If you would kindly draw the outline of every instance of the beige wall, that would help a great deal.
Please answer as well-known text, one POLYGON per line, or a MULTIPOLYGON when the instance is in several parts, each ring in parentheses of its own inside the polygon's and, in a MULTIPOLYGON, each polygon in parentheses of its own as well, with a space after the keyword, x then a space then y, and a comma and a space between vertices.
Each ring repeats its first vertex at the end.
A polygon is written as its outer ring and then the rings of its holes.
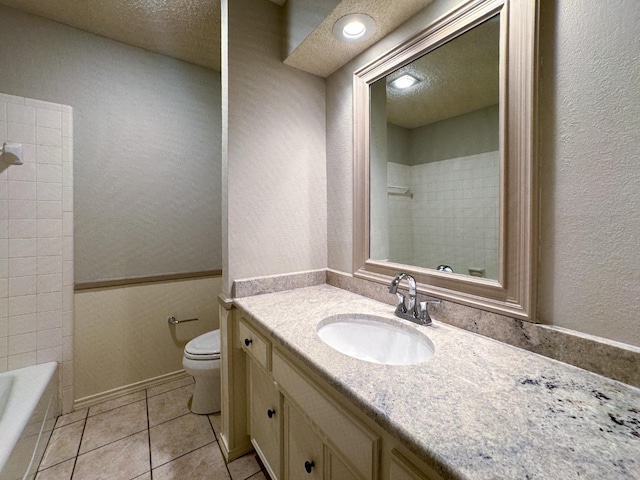
POLYGON ((640 346, 640 161, 640 49, 636 47, 640 32, 640 3, 635 0, 587 1, 542 1, 542 61, 540 103, 541 135, 541 262, 539 288, 539 315, 542 322, 585 332, 640 346))
POLYGON ((75 119, 76 227, 76 282, 83 282, 217 269, 221 267, 220 219, 220 76, 217 72, 113 41, 0 5, 0 92, 72 105, 75 119))
MULTIPOLYGON (((637 312, 639 301, 640 261, 638 238, 640 234, 640 161, 638 152, 640 125, 640 103, 636 101, 640 61, 632 40, 640 36, 640 4, 632 0, 609 1, 542 1, 541 36, 542 65, 540 105, 541 127, 541 237, 539 287, 539 309, 541 322, 640 346, 640 324, 637 312)), ((352 101, 351 78, 354 71, 460 2, 437 1, 384 40, 342 68, 327 79, 328 265, 335 270, 352 272, 352 191, 352 101)))
POLYGON ((223 122, 223 170, 226 174, 226 204, 223 208, 226 250, 223 261, 224 289, 228 294, 234 279, 315 269, 326 267, 326 197, 325 132, 325 80, 282 64, 280 52, 281 40, 282 8, 266 0, 233 0, 228 3, 228 82, 223 78, 223 110, 228 116, 223 122))
POLYGON ((217 296, 220 290, 221 277, 154 283, 80 291, 75 293, 75 390, 76 400, 181 370, 184 347, 188 341, 201 334, 219 327, 217 296), (199 321, 170 327, 166 321, 170 315, 180 320, 199 317, 199 321))

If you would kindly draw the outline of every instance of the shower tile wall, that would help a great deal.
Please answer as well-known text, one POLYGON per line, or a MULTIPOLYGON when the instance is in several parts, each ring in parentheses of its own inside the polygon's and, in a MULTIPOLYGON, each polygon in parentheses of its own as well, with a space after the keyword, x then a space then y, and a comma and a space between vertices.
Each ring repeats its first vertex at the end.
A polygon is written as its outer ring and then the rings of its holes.
POLYGON ((65 411, 70 408, 73 397, 73 162, 73 124, 71 107, 12 95, 0 94, 0 142, 23 143, 24 165, 7 165, 0 157, 0 372, 56 360, 61 365, 60 384, 65 411))
POLYGON ((401 194, 403 187, 411 188, 411 179, 412 171, 410 166, 391 162, 388 162, 388 177, 389 191, 388 200, 389 222, 389 229, 391 233, 389 237, 389 245, 390 259, 400 263, 413 264, 414 253, 413 244, 414 238, 413 229, 414 219, 413 221, 412 200, 409 196, 401 194))
POLYGON ((499 151, 411 166, 389 163, 388 175, 390 186, 397 180, 399 185, 410 184, 413 198, 389 195, 390 222, 394 222, 400 231, 413 231, 413 237, 410 242, 403 234, 390 239, 390 251, 400 259, 413 258, 412 264, 433 268, 441 264, 451 265, 455 272, 469 274, 469 268, 483 268, 487 278, 497 278, 497 247, 499 176, 499 151))

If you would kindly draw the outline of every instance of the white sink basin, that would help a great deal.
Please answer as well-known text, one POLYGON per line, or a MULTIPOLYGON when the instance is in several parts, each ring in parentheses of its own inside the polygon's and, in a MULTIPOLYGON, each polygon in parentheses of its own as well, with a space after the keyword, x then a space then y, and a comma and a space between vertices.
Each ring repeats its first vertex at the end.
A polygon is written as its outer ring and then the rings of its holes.
POLYGON ((325 318, 318 324, 317 333, 326 344, 344 354, 368 362, 391 365, 407 365, 425 362, 435 354, 435 347, 431 340, 424 334, 414 328, 386 318, 369 315, 357 314, 342 314, 325 318))

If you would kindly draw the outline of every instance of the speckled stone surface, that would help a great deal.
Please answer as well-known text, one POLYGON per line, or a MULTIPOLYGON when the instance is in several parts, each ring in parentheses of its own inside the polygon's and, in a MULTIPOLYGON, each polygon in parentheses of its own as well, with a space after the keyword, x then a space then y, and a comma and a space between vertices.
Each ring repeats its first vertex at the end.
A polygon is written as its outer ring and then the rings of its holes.
POLYGON ((473 479, 640 479, 640 390, 602 376, 435 321, 432 327, 421 327, 393 317, 393 307, 328 285, 318 286, 236 299, 234 303, 278 344, 284 347, 445 478, 473 479), (322 342, 316 332, 316 325, 326 317, 343 313, 364 313, 377 315, 424 330, 436 346, 435 356, 425 363, 407 366, 391 366, 368 363, 340 354, 322 342))
POLYGON ((326 283, 326 270, 322 269, 310 271, 298 272, 289 274, 258 277, 238 280, 234 281, 232 294, 234 298, 240 298, 248 296, 269 293, 322 284, 326 283))
POLYGON ((430 307, 433 318, 440 319, 451 325, 476 333, 582 368, 589 370, 640 388, 640 348, 635 347, 561 328, 523 321, 449 302, 443 302, 430 307))
MULTIPOLYGON (((579 367, 592 371, 640 388, 640 348, 556 327, 528 322, 450 302, 442 301, 441 303, 428 305, 432 317, 445 323, 579 367)), ((394 303, 395 297, 389 294, 385 285, 361 279, 332 270, 327 270, 327 284, 389 304, 394 303)))

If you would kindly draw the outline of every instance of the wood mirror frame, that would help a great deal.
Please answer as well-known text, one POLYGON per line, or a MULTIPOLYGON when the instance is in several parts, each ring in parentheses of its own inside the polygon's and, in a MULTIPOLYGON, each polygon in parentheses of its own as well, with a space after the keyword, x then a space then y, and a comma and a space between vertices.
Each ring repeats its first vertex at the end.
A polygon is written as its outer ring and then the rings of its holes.
POLYGON ((485 310, 530 321, 536 321, 537 209, 538 200, 537 189, 536 137, 537 133, 538 0, 472 0, 435 21, 424 30, 354 73, 354 237, 353 276, 387 284, 399 272, 406 272, 416 277, 418 292, 485 310), (500 14, 500 165, 498 279, 494 280, 440 271, 408 265, 370 259, 369 229, 370 225, 369 204, 370 84, 435 49, 497 14, 500 14))

